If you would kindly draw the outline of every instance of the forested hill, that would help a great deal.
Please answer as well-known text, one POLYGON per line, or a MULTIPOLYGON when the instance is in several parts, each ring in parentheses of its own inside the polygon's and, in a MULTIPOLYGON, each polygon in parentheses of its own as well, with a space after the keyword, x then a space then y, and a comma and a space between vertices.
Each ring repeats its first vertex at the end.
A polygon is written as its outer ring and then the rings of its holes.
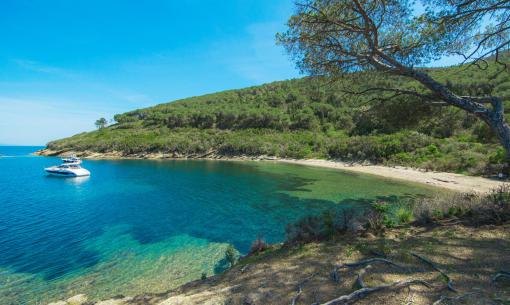
MULTIPOLYGON (((190 156, 202 156, 208 153, 227 156, 260 155, 295 158, 329 158, 421 167, 434 170, 465 172, 475 174, 496 172, 504 155, 495 138, 484 124, 475 118, 455 108, 426 104, 406 95, 390 99, 380 93, 368 95, 346 95, 341 89, 360 91, 369 87, 393 87, 418 88, 418 85, 405 79, 370 72, 353 74, 335 81, 310 77, 272 83, 244 89, 227 91, 190 98, 133 111, 114 116, 116 123, 106 128, 47 143, 50 150, 67 151, 122 152, 125 156, 151 152, 161 152, 175 157, 190 156)), ((503 96, 508 106, 510 98, 510 72, 496 73, 496 66, 492 65, 486 70, 465 66, 428 70, 431 74, 458 94, 467 95, 478 95, 489 94, 503 96)))

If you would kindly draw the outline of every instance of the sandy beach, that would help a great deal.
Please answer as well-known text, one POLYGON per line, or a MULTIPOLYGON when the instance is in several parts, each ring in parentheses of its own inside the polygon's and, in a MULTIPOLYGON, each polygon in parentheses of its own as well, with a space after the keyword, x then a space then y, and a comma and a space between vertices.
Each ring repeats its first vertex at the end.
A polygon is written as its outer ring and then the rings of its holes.
POLYGON ((169 159, 175 160, 190 159, 199 159, 233 161, 248 161, 281 162, 285 163, 328 168, 368 174, 389 178, 403 180, 410 182, 419 183, 460 192, 469 192, 486 193, 506 182, 488 178, 451 173, 426 171, 420 169, 403 167, 398 166, 392 167, 377 165, 354 163, 350 163, 332 160, 314 159, 286 159, 267 156, 247 156, 229 157, 218 155, 212 153, 194 156, 182 156, 173 154, 155 153, 125 155, 119 152, 112 152, 102 153, 85 151, 81 152, 77 152, 67 151, 66 153, 44 149, 34 153, 35 155, 48 156, 56 156, 74 154, 85 159, 152 159, 156 160, 169 159))

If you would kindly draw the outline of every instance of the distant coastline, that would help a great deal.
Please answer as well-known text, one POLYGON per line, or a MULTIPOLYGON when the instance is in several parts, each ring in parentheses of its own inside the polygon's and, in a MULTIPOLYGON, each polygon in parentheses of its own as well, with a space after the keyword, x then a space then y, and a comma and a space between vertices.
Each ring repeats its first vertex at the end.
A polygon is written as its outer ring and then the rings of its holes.
POLYGON ((366 174, 375 175, 383 177, 428 185, 434 187, 438 187, 458 192, 469 192, 486 193, 505 183, 505 182, 487 178, 471 176, 453 173, 427 171, 420 169, 399 166, 391 167, 366 163, 349 163, 335 160, 315 159, 292 159, 280 158, 269 156, 230 156, 218 155, 214 150, 208 153, 197 155, 182 155, 173 153, 147 153, 131 154, 127 155, 116 151, 102 153, 87 151, 59 151, 47 149, 42 149, 33 154, 43 156, 59 156, 73 154, 85 159, 102 160, 115 160, 126 159, 141 160, 145 159, 150 160, 177 160, 194 159, 213 160, 236 161, 255 161, 278 162, 335 169, 366 174))

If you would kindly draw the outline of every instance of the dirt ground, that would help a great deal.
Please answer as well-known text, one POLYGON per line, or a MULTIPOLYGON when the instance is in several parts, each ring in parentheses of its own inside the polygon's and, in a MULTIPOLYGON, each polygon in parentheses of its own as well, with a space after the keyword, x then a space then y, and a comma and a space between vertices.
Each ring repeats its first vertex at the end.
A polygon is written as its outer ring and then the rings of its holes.
POLYGON ((454 224, 433 227, 405 228, 388 231, 382 236, 342 236, 336 240, 287 248, 278 247, 265 253, 243 260, 226 273, 187 284, 176 290, 156 295, 145 295, 97 303, 101 305, 129 305, 154 304, 163 305, 222 304, 243 305, 294 304, 323 304, 342 295, 348 295, 361 288, 357 275, 364 272, 361 280, 366 288, 412 279, 426 280, 430 287, 418 284, 398 289, 388 289, 368 294, 354 303, 361 304, 510 304, 510 279, 500 278, 493 282, 493 277, 501 270, 510 271, 510 224, 500 226, 468 227, 454 224), (396 266, 379 261, 354 267, 336 266, 360 261, 369 258, 385 258, 392 261, 396 266), (451 286, 455 292, 448 290, 448 279, 439 272, 444 272, 451 280, 451 286), (423 258, 434 264, 435 268, 419 257, 423 258))

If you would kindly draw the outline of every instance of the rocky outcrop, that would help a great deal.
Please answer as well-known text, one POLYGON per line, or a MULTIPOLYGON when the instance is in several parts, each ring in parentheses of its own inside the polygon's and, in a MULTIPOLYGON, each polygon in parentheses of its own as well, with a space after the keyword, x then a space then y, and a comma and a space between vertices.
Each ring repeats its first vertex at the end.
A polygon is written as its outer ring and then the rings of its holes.
POLYGON ((218 154, 214 151, 198 154, 182 154, 178 153, 150 152, 135 153, 131 154, 117 151, 102 152, 84 151, 62 150, 52 150, 47 148, 34 152, 34 155, 45 156, 58 156, 62 157, 71 155, 75 155, 81 158, 88 159, 105 159, 109 160, 122 159, 197 159, 203 159, 220 160, 224 159, 233 160, 279 160, 279 158, 272 156, 260 155, 262 156, 248 156, 244 155, 238 156, 229 156, 218 154))

